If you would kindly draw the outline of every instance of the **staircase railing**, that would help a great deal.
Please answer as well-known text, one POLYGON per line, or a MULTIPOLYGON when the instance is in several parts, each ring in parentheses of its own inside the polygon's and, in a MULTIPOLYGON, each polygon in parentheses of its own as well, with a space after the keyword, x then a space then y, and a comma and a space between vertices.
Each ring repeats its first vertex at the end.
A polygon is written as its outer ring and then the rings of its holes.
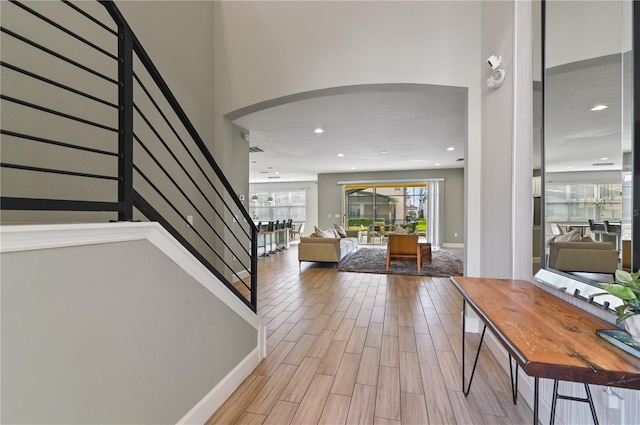
POLYGON ((3 223, 148 220, 160 223, 236 295, 255 312, 257 297, 257 229, 235 191, 156 67, 116 6, 112 1, 88 2, 22 2, 11 0, 2 4, 2 94, 1 148, 2 195, 0 202, 3 223))

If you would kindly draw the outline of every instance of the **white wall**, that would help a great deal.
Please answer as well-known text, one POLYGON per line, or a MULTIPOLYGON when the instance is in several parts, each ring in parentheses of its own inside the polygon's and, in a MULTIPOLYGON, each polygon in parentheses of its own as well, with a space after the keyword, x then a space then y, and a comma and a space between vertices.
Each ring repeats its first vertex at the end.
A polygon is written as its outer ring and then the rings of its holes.
MULTIPOLYGON (((481 275, 488 277, 511 278, 512 196, 513 155, 514 79, 513 28, 514 4, 510 2, 482 2, 482 16, 481 49, 483 59, 493 55, 502 56, 502 65, 507 74, 503 85, 497 89, 491 89, 484 84, 482 90, 482 170, 480 175, 482 199, 481 204, 481 252, 492 254, 482 256, 481 275)), ((489 77, 491 69, 487 64, 483 69, 483 80, 489 77)))
POLYGON ((466 265, 470 273, 478 275, 480 268, 480 193, 479 178, 481 167, 481 69, 483 62, 480 52, 480 19, 481 3, 476 1, 382 2, 286 2, 260 1, 256 2, 215 2, 215 90, 216 149, 224 149, 222 140, 230 140, 224 129, 224 115, 245 107, 284 96, 320 89, 363 84, 392 83, 418 83, 469 87, 465 188, 468 198, 464 208, 473 213, 466 213, 465 246, 467 250, 466 265))

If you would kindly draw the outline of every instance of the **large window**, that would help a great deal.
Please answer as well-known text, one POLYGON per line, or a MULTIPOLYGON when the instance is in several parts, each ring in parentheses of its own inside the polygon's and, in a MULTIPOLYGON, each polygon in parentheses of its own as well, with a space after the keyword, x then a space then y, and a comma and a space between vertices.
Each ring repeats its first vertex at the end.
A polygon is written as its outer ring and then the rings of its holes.
POLYGON ((610 221, 620 221, 622 214, 622 184, 611 183, 605 184, 597 183, 589 184, 546 184, 546 209, 545 213, 547 222, 586 222, 589 218, 600 222, 605 220, 610 221))
POLYGON ((404 225, 407 216, 412 215, 418 219, 418 231, 424 232, 426 228, 426 216, 428 196, 427 196, 427 183, 398 183, 392 184, 344 185, 346 226, 351 229, 367 228, 375 222, 384 222, 386 226, 404 225))
POLYGON ((256 221, 286 220, 291 219, 295 222, 304 222, 306 219, 306 191, 302 190, 279 190, 277 191, 258 191, 250 194, 249 209, 251 217, 256 221))

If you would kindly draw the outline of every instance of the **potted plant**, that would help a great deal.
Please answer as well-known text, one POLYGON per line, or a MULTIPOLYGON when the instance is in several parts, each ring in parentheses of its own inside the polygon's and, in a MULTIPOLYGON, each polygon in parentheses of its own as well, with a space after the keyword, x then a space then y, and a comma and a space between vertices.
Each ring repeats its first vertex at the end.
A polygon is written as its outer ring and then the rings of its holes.
MULTIPOLYGON (((619 315, 616 324, 623 322, 626 330, 635 340, 640 341, 640 271, 632 273, 622 270, 616 270, 615 275, 615 279, 616 283, 601 285, 608 295, 609 294, 621 300, 622 304, 616 307, 616 311, 619 315)), ((606 293, 596 294, 597 295, 603 295, 606 293)))
POLYGON ((418 221, 416 217, 415 213, 411 212, 407 214, 405 218, 405 223, 401 227, 407 230, 409 234, 415 234, 417 229, 418 221))

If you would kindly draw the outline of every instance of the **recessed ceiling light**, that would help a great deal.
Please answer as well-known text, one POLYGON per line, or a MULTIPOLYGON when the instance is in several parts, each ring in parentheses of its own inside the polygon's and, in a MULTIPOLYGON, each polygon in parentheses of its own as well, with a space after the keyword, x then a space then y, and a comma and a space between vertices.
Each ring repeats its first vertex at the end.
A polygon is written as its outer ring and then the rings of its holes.
POLYGON ((321 128, 316 128, 314 131, 314 133, 319 134, 321 134, 325 131, 321 128))
POLYGON ((384 150, 380 152, 383 154, 386 154, 387 152, 388 151, 384 150))
POLYGON ((435 163, 435 166, 439 166, 442 164, 438 163, 435 163))
POLYGON ((608 108, 608 106, 607 105, 599 104, 590 109, 592 111, 601 111, 608 108))
POLYGON ((566 167, 569 169, 573 169, 573 167, 571 166, 566 167))
POLYGON ((342 153, 337 154, 338 157, 344 157, 344 154, 342 153))
POLYGON ((281 174, 280 173, 276 171, 275 174, 277 175, 281 174))
POLYGON ((607 157, 601 157, 600 160, 603 161, 610 159, 607 157))
POLYGON ((449 147, 445 150, 449 151, 453 151, 456 149, 453 147, 449 147))
POLYGON ((356 170, 356 167, 351 167, 351 170, 356 170))

